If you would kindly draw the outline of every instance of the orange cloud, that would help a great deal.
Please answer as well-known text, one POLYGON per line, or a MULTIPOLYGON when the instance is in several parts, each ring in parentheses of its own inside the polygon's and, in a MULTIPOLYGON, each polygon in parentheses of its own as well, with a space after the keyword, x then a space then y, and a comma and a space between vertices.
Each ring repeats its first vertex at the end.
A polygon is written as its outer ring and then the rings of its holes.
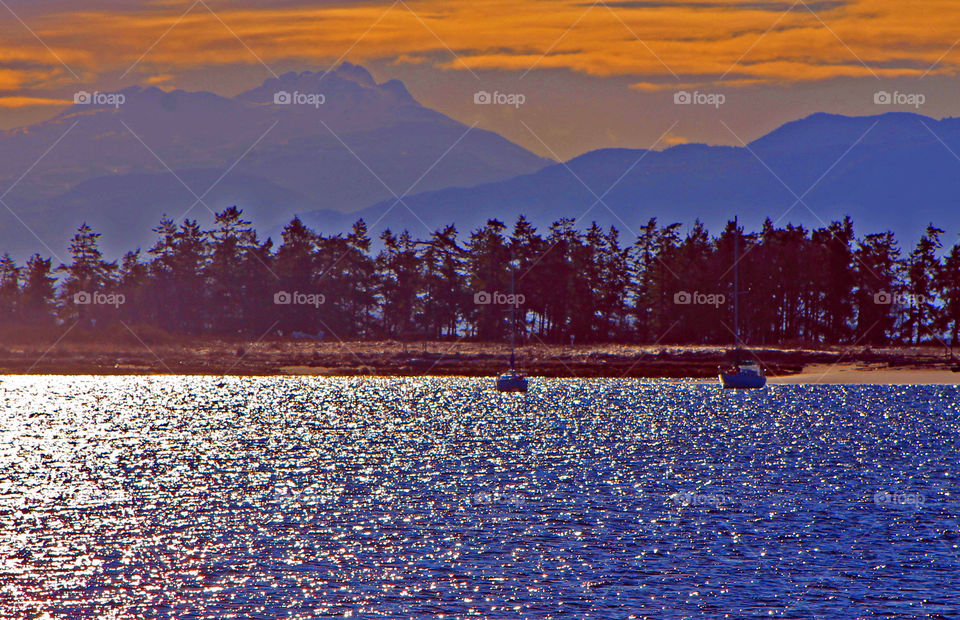
POLYGON ((13 96, 11 97, 0 97, 0 108, 25 108, 39 106, 46 106, 65 107, 71 105, 72 101, 61 99, 56 99, 33 97, 23 97, 13 96))
POLYGON ((687 144, 691 142, 688 138, 671 133, 663 137, 661 141, 665 147, 669 148, 670 147, 679 145, 683 144, 687 144))
POLYGON ((11 91, 49 78, 49 85, 61 85, 67 73, 57 56, 85 80, 123 72, 136 63, 130 81, 172 81, 179 73, 202 66, 253 64, 300 60, 323 66, 345 55, 354 62, 383 59, 407 63, 430 62, 445 70, 528 70, 560 68, 597 76, 636 76, 638 90, 673 87, 722 81, 729 86, 825 80, 835 78, 921 76, 933 67, 933 73, 954 74, 960 69, 960 46, 944 56, 960 35, 960 6, 952 0, 857 0, 799 3, 786 13, 790 3, 779 0, 692 2, 685 0, 591 5, 580 0, 414 0, 396 5, 380 2, 262 8, 210 1, 215 15, 199 4, 183 17, 184 3, 160 2, 133 10, 110 12, 72 10, 32 17, 31 26, 52 51, 39 44, 19 23, 8 19, 0 30, 0 53, 10 60, 0 74, 0 90, 11 91))

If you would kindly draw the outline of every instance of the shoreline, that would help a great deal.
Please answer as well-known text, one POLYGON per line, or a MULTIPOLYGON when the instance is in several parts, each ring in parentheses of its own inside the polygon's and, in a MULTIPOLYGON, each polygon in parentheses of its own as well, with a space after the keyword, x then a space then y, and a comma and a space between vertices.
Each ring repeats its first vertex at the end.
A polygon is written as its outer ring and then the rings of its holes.
POLYGON ((767 382, 772 385, 941 385, 960 385, 960 372, 955 372, 951 368, 909 367, 892 368, 888 367, 876 367, 854 364, 841 364, 836 366, 824 365, 814 365, 806 367, 801 373, 786 376, 772 377, 767 382))
MULTIPOLYGON (((304 341, 243 342, 210 340, 187 343, 61 343, 45 347, 36 344, 0 346, 0 375, 196 375, 219 376, 495 376, 506 369, 510 348, 500 343, 431 342, 403 343, 394 341, 339 343, 304 341)), ((874 350, 866 347, 827 347, 823 348, 756 348, 749 351, 765 368, 771 385, 820 384, 960 385, 960 376, 942 347, 892 347, 874 350)), ((695 346, 585 345, 577 346, 530 344, 517 347, 518 366, 527 376, 547 378, 632 378, 685 380, 699 382, 716 380, 718 366, 730 364, 729 352, 725 347, 695 346)))

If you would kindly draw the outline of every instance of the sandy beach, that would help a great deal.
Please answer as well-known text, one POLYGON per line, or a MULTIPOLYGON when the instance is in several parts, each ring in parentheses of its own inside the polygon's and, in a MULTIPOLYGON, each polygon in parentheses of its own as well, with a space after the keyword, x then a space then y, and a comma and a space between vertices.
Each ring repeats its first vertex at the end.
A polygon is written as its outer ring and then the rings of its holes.
POLYGON ((893 368, 877 365, 841 364, 836 365, 818 364, 805 367, 801 373, 785 376, 771 377, 767 383, 774 385, 794 385, 799 384, 820 385, 960 385, 960 372, 954 372, 948 368, 893 368))

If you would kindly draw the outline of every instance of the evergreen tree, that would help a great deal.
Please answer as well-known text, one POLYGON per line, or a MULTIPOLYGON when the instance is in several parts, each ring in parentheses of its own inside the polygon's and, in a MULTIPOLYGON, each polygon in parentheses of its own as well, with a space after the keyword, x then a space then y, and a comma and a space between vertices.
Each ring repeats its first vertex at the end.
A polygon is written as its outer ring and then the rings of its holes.
POLYGON ((341 260, 343 276, 348 285, 341 300, 346 314, 352 318, 352 323, 345 337, 353 338, 371 336, 376 333, 377 291, 378 287, 375 259, 370 256, 372 241, 369 236, 366 223, 360 218, 353 226, 346 238, 346 254, 341 260))
POLYGON ((667 271, 669 300, 673 302, 674 322, 678 321, 669 334, 669 340, 693 343, 715 341, 725 335, 720 319, 725 313, 726 303, 720 304, 721 296, 724 302, 732 301, 718 285, 718 274, 713 259, 713 248, 708 233, 699 219, 676 249, 672 268, 667 271), (677 303, 688 299, 682 295, 692 295, 696 293, 705 296, 714 295, 715 304, 691 304, 677 303))
POLYGON ((418 301, 421 288, 419 263, 416 246, 409 232, 405 230, 398 236, 387 230, 380 236, 384 248, 377 257, 378 295, 381 301, 383 334, 406 340, 410 339, 413 334, 415 322, 414 318, 419 309, 418 301))
POLYGON ((510 332, 507 298, 513 273, 516 293, 525 300, 515 313, 518 336, 557 343, 626 341, 730 344, 732 328, 734 242, 740 246, 741 335, 745 344, 846 343, 881 345, 897 339, 917 344, 948 339, 954 347, 960 339, 960 244, 940 258, 942 230, 931 225, 905 260, 891 231, 856 238, 850 218, 813 230, 790 224, 779 228, 767 219, 759 233, 747 233, 731 221, 714 237, 699 220, 682 237, 679 224, 661 226, 651 218, 628 247, 622 246, 617 228, 603 229, 595 222, 582 231, 571 219, 556 220, 543 235, 522 215, 507 237, 505 223, 491 219, 462 242, 453 224, 434 231, 425 239, 384 231, 375 257, 366 224, 360 219, 347 234, 319 235, 295 217, 283 230, 280 248, 260 239, 239 208, 233 206, 216 215, 213 230, 203 231, 195 220, 178 224, 164 217, 154 231, 157 237, 144 263, 139 250, 124 254, 119 267, 101 256, 98 234, 84 223, 70 242, 71 261, 57 269, 65 274, 58 287, 49 260, 35 255, 21 268, 8 254, 0 258, 0 324, 51 327, 58 316, 66 321, 81 320, 85 328, 100 328, 118 320, 184 335, 213 334, 262 338, 275 326, 284 334, 304 332, 340 339, 379 338, 470 338, 502 342, 510 332), (276 303, 279 294, 322 297, 324 304, 276 303), (97 295, 121 295, 126 304, 89 303, 97 295), (726 301, 711 305, 701 301, 711 295, 726 301), (697 292, 700 302, 683 301, 697 292))
POLYGON ((172 220, 164 219, 154 231, 159 237, 148 253, 154 257, 148 265, 149 281, 144 296, 143 316, 168 331, 196 334, 208 328, 213 317, 208 318, 206 271, 209 257, 209 242, 196 220, 185 220, 178 228, 172 220))
POLYGON ((66 273, 61 290, 62 298, 64 302, 61 308, 67 320, 77 320, 88 326, 95 324, 99 319, 110 315, 106 304, 93 304, 97 294, 115 294, 113 275, 117 268, 116 263, 104 260, 98 246, 99 233, 95 233, 85 222, 72 239, 69 248, 73 261, 68 265, 62 265, 57 269, 66 273))
POLYGON ((942 246, 939 237, 944 231, 930 224, 914 250, 907 259, 905 269, 907 277, 906 287, 905 312, 906 319, 903 328, 904 336, 915 344, 919 343, 922 338, 933 335, 931 329, 936 318, 935 292, 935 282, 942 268, 937 252, 942 246))
POLYGON ((215 228, 207 233, 211 250, 205 273, 210 307, 216 309, 207 320, 208 328, 217 333, 259 335, 276 321, 274 298, 277 283, 277 279, 269 264, 272 259, 270 239, 261 245, 250 222, 243 219, 241 210, 234 205, 215 215, 215 228))
POLYGON ((122 258, 118 273, 118 291, 123 297, 124 303, 119 312, 120 317, 127 322, 141 322, 146 315, 144 311, 144 305, 147 301, 148 266, 140 260, 140 249, 127 253, 122 258))
POLYGON ((445 329, 447 337, 455 337, 459 321, 464 306, 466 294, 463 275, 463 250, 457 244, 457 229, 451 225, 432 233, 430 241, 424 242, 420 255, 425 300, 422 329, 437 338, 443 338, 445 329))
POLYGON ((833 222, 827 227, 813 232, 812 241, 817 248, 822 259, 817 263, 822 267, 816 271, 820 278, 819 285, 820 289, 818 339, 823 342, 838 343, 847 341, 851 334, 854 306, 850 293, 855 285, 854 253, 852 245, 854 241, 853 223, 848 216, 843 222, 833 222))
POLYGON ((899 277, 900 250, 892 232, 887 232, 868 235, 859 243, 855 255, 855 290, 853 295, 857 311, 856 318, 855 341, 863 344, 878 345, 886 344, 892 336, 896 322, 892 304, 899 277))
POLYGON ((483 303, 486 298, 492 300, 494 294, 499 293, 504 294, 509 293, 510 281, 510 249, 503 234, 505 226, 501 221, 493 219, 488 221, 485 226, 476 230, 472 233, 466 249, 467 259, 466 263, 468 288, 471 305, 469 314, 475 327, 474 336, 482 340, 502 340, 506 334, 507 324, 507 308, 493 303, 483 303))
POLYGON ((600 280, 597 284, 600 313, 599 317, 598 338, 603 341, 615 341, 625 339, 629 333, 628 322, 628 290, 630 274, 629 256, 630 249, 621 247, 618 229, 611 226, 604 237, 599 259, 601 266, 600 280))
POLYGON ((943 301, 943 305, 940 315, 941 319, 939 325, 948 335, 951 349, 957 347, 960 342, 960 244, 953 246, 949 254, 945 259, 937 278, 936 287, 943 301))
POLYGON ((56 279, 52 274, 52 268, 51 259, 44 259, 35 253, 28 261, 23 276, 23 282, 19 297, 20 320, 27 325, 37 327, 47 327, 53 324, 56 299, 56 279))
POLYGON ((296 331, 312 334, 320 332, 319 310, 315 307, 304 304, 287 304, 293 294, 322 294, 326 302, 326 296, 322 291, 316 290, 318 235, 303 224, 299 217, 295 217, 283 230, 281 234, 282 242, 278 249, 273 262, 275 271, 279 278, 275 294, 275 309, 279 330, 285 334, 291 334, 296 331))
POLYGON ((21 270, 9 254, 4 254, 0 261, 0 325, 15 323, 20 317, 20 290, 21 270))
POLYGON ((543 338, 546 309, 543 301, 551 284, 544 276, 544 268, 541 259, 547 248, 545 240, 538 234, 536 229, 522 214, 515 223, 508 245, 514 271, 514 288, 518 296, 522 296, 524 303, 516 310, 517 330, 517 338, 521 341, 525 340, 530 330, 536 331, 538 338, 543 338), (532 314, 533 325, 527 324, 532 314))

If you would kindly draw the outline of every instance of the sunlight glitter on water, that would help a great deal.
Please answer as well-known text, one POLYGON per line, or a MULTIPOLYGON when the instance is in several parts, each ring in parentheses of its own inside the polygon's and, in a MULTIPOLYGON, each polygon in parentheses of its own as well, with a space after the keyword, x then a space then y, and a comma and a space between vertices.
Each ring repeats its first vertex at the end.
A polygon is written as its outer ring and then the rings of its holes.
POLYGON ((951 388, 776 386, 756 393, 729 393, 710 386, 657 381, 537 380, 526 397, 500 395, 481 379, 132 377, 8 377, 0 385, 0 615, 14 617, 48 613, 53 617, 420 617, 433 614, 531 617, 760 614, 787 617, 855 616, 869 609, 910 616, 958 610, 958 390, 951 388))

